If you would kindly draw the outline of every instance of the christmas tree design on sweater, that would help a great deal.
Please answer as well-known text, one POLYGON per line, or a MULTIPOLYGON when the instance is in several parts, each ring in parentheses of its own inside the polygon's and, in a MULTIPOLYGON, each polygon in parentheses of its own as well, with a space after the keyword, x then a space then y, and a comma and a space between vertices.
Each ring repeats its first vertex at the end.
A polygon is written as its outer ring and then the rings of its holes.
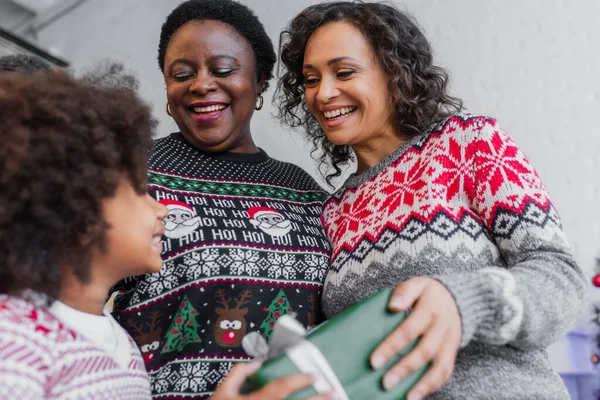
POLYGON ((263 309, 269 313, 266 318, 261 325, 260 328, 263 329, 263 333, 264 337, 268 340, 271 336, 272 330, 277 319, 286 314, 293 312, 293 310, 282 288, 279 292, 276 297, 266 309, 263 309))
POLYGON ((181 351, 185 345, 192 343, 201 342, 197 332, 198 326, 196 319, 198 312, 191 304, 187 296, 184 296, 183 300, 165 337, 166 341, 161 353, 166 353, 174 351, 181 351))

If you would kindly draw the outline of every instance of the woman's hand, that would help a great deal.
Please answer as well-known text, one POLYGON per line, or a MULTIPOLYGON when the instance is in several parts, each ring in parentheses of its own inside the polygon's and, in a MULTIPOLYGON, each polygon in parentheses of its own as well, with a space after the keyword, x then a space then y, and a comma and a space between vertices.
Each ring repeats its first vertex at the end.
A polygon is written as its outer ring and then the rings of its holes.
MULTIPOLYGON (((222 383, 218 387, 211 399, 214 400, 283 400, 291 394, 301 389, 308 387, 314 383, 314 377, 309 374, 298 374, 283 378, 277 380, 269 383, 259 390, 247 395, 239 394, 242 386, 248 377, 249 377, 261 367, 261 362, 252 362, 248 363, 240 363, 234 366, 222 383)), ((325 400, 334 399, 328 394, 315 396, 310 398, 310 400, 325 400)))
POLYGON ((430 369, 408 394, 407 400, 419 400, 441 388, 449 379, 453 371, 462 332, 461 320, 457 306, 453 297, 443 284, 434 279, 423 277, 418 277, 400 283, 393 292, 389 305, 390 311, 399 311, 412 307, 412 311, 405 321, 389 336, 381 343, 371 356, 371 363, 374 369, 380 368, 394 355, 400 351, 416 338, 421 337, 419 345, 386 373, 383 380, 384 387, 388 389, 392 388, 402 379, 431 360, 432 364, 430 369))

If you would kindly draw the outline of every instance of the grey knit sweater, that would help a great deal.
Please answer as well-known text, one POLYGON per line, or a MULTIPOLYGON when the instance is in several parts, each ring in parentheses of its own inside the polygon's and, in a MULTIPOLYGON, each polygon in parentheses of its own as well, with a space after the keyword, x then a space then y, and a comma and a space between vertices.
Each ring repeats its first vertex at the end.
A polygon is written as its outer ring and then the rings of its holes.
POLYGON ((408 142, 379 164, 360 175, 352 175, 325 205, 322 220, 333 248, 332 265, 325 281, 323 305, 326 316, 331 318, 351 305, 384 287, 393 287, 400 282, 416 276, 433 276, 446 286, 455 298, 462 320, 462 337, 454 373, 450 381, 430 399, 569 399, 559 375, 550 367, 545 348, 567 331, 583 312, 586 298, 585 279, 574 260, 561 227, 559 218, 537 173, 523 154, 492 118, 468 115, 456 115, 408 142))

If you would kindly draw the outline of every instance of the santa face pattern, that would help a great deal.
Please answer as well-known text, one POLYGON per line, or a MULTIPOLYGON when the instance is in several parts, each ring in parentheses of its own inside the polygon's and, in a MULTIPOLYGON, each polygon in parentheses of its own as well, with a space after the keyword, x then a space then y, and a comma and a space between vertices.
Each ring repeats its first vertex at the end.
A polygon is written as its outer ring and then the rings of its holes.
POLYGON ((284 217, 281 213, 273 209, 266 207, 253 207, 248 210, 250 218, 250 223, 269 235, 274 236, 285 236, 292 228, 291 222, 284 217))
POLYGON ((327 196, 308 175, 297 167, 271 159, 262 152, 253 159, 223 159, 218 156, 209 157, 198 152, 176 136, 157 140, 149 174, 150 195, 169 208, 162 245, 163 266, 160 272, 126 280, 116 287, 122 291, 115 300, 115 316, 122 325, 145 339, 149 337, 153 313, 160 312, 160 324, 151 328, 162 332, 157 351, 152 340, 137 341, 152 357, 145 357, 155 399, 194 395, 196 399, 208 397, 236 361, 249 359, 241 347, 241 341, 247 332, 258 331, 267 337, 277 318, 292 311, 305 326, 320 322, 320 294, 329 263, 330 246, 320 222, 322 204, 327 196), (223 170, 233 174, 224 179, 223 170))
POLYGON ((189 235, 200 226, 200 219, 196 214, 193 208, 186 204, 186 203, 174 200, 163 199, 159 202, 166 206, 169 211, 167 216, 164 220, 165 231, 164 235, 170 239, 175 239, 189 235))

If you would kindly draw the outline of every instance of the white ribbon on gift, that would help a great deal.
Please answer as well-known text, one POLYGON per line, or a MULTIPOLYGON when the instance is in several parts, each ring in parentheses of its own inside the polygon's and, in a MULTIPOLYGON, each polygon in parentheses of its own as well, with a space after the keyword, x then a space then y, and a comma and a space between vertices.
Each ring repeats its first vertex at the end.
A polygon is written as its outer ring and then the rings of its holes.
POLYGON ((306 332, 303 326, 290 314, 281 316, 275 323, 270 341, 268 345, 260 332, 250 332, 243 338, 242 345, 247 354, 262 361, 271 359, 285 353, 301 373, 309 373, 315 376, 314 389, 318 394, 329 393, 334 394, 336 399, 343 400, 349 400, 348 396, 330 365, 319 349, 312 343, 305 339, 306 332))

